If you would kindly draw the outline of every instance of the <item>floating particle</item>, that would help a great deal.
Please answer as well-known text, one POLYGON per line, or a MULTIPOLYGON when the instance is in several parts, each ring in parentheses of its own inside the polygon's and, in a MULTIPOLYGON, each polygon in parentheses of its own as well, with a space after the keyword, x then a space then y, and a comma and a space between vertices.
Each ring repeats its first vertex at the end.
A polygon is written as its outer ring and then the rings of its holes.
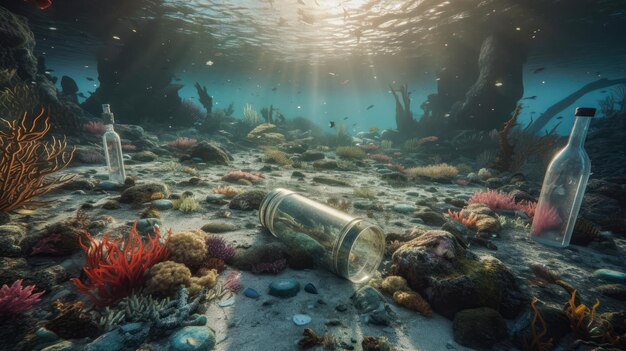
POLYGON ((204 63, 208 66, 212 66, 214 63, 213 61, 209 60, 204 63))
POLYGON ((113 36, 111 37, 115 40, 121 40, 119 36, 113 36))
POLYGON ((499 87, 503 85, 503 83, 501 82, 497 82, 496 81, 495 86, 499 87))

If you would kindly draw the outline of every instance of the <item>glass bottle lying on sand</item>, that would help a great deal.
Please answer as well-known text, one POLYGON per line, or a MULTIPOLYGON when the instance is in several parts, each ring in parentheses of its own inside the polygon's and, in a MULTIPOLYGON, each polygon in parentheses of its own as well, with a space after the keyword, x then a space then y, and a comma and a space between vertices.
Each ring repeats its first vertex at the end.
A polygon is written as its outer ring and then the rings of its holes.
POLYGON ((277 188, 268 193, 261 204, 259 215, 261 224, 290 248, 304 251, 318 263, 336 274, 356 283, 361 282, 369 278, 378 267, 382 261, 384 253, 385 243, 383 230, 378 226, 362 218, 357 218, 328 206, 317 202, 287 189, 277 188))

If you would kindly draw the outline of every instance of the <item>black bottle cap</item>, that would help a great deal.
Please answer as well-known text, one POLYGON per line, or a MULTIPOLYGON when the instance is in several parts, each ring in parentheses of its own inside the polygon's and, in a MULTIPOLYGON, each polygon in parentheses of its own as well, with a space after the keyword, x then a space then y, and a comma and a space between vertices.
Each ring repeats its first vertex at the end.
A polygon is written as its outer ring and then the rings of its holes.
POLYGON ((593 108, 578 107, 575 111, 575 116, 580 117, 594 117, 597 109, 593 108))

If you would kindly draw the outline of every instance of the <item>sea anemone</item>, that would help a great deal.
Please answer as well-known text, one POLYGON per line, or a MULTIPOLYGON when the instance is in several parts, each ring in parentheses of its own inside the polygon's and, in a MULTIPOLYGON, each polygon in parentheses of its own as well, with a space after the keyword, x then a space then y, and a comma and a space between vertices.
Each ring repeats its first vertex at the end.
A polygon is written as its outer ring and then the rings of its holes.
POLYGON ((183 137, 180 137, 176 139, 167 143, 168 146, 179 149, 184 150, 188 149, 195 145, 198 141, 195 139, 183 137))
POLYGON ((14 315, 24 313, 31 309, 33 305, 39 301, 44 292, 32 293, 36 286, 32 285, 24 287, 22 285, 23 280, 18 278, 11 286, 3 285, 0 289, 0 316, 14 315))
POLYGON ((222 237, 213 235, 214 236, 210 236, 206 239, 207 255, 208 257, 212 257, 219 258, 225 261, 229 261, 235 254, 235 248, 227 244, 225 240, 222 237))

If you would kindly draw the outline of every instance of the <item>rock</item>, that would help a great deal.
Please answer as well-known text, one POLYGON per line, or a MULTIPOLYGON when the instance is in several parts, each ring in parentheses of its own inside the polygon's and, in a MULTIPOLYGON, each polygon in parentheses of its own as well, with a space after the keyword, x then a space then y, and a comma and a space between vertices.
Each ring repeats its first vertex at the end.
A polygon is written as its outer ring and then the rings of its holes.
POLYGON ((480 307, 491 307, 507 318, 514 318, 525 306, 524 299, 512 273, 498 260, 490 256, 479 257, 464 248, 453 235, 445 231, 437 230, 431 230, 401 246, 392 256, 392 273, 404 277, 412 289, 424 297, 431 305, 434 310, 448 318, 452 319, 457 312, 466 309, 480 307))
POLYGON ((230 232, 238 230, 239 228, 238 226, 232 223, 221 221, 211 221, 201 227, 202 230, 208 233, 219 233, 230 232))
MULTIPOLYGON (((562 309, 538 304, 536 307, 546 325, 546 335, 543 336, 542 340, 552 340, 552 345, 557 345, 561 339, 570 333, 571 329, 570 324, 570 320, 562 309)), ((534 314, 532 312, 524 316, 524 322, 526 325, 524 328, 514 335, 514 340, 520 345, 528 344, 532 339, 531 322, 534 314)), ((535 333, 538 334, 542 332, 541 323, 537 322, 535 328, 535 333)))
MULTIPOLYGON (((0 48, 0 68, 4 69, 15 68, 17 77, 27 82, 36 81, 37 69, 37 58, 33 55, 33 51, 35 44, 34 34, 29 27, 28 20, 24 17, 16 15, 3 7, 0 7, 0 41, 3 45, 0 48)), ((5 84, 5 81, 0 83, 5 84)))
POLYGON ((260 297, 260 294, 255 290, 251 288, 245 288, 243 292, 244 296, 251 298, 256 299, 260 297))
POLYGON ((587 192, 584 197, 580 212, 580 216, 591 221, 606 230, 611 230, 615 232, 626 233, 626 220, 624 219, 626 214, 623 211, 619 201, 604 195, 592 192, 587 192))
POLYGON ((382 180, 393 182, 407 182, 409 178, 405 175, 401 173, 397 172, 392 172, 390 173, 382 174, 381 177, 382 180))
POLYGON ((170 346, 169 351, 207 351, 211 350, 215 347, 216 339, 215 332, 211 329, 205 326, 187 326, 177 331, 169 337, 170 346))
POLYGON ((41 351, 72 351, 77 350, 77 348, 71 341, 67 340, 64 340, 57 343, 48 346, 40 350, 41 351))
POLYGON ((9 223, 11 220, 11 218, 9 214, 5 212, 0 212, 0 225, 3 225, 9 223))
POLYGON ((53 332, 43 327, 40 328, 35 331, 35 335, 37 336, 37 342, 38 344, 47 343, 59 340, 59 336, 57 335, 53 332))
POLYGON ((154 161, 158 159, 158 154, 157 156, 154 152, 148 151, 142 151, 135 153, 132 157, 132 159, 141 162, 150 162, 154 161))
POLYGON ((338 179, 331 178, 322 176, 318 176, 316 177, 312 177, 314 182, 326 185, 344 187, 351 187, 351 186, 350 182, 338 179))
POLYGON ((312 319, 309 315, 301 314, 297 314, 292 317, 293 322, 298 326, 303 326, 309 324, 312 320, 312 319))
POLYGON ((453 331, 455 341, 462 345, 474 348, 491 348, 493 345, 507 337, 507 327, 505 319, 496 310, 486 307, 481 308, 462 310, 455 315, 453 322, 453 331))
POLYGON ((290 278, 285 279, 278 279, 271 282, 269 286, 269 294, 276 297, 287 298, 296 296, 300 289, 300 285, 296 279, 290 278))
POLYGON ((110 210, 115 210, 121 208, 119 201, 113 200, 107 200, 102 206, 103 209, 110 210))
POLYGON ((120 351, 139 346, 147 338, 150 328, 141 323, 130 323, 121 326, 107 333, 103 334, 85 347, 83 351, 120 351))
POLYGON ((22 226, 11 224, 0 225, 0 257, 17 257, 21 255, 22 251, 21 245, 22 241, 26 238, 26 229, 22 226))
POLYGON ((339 168, 338 164, 336 160, 318 160, 314 162, 313 161, 313 165, 314 169, 319 170, 336 170, 339 168))
POLYGON ((343 304, 340 304, 336 306, 335 309, 336 310, 339 312, 344 312, 348 310, 347 306, 343 304))
POLYGON ((68 274, 62 266, 58 265, 54 265, 37 270, 32 273, 30 278, 36 285, 38 289, 50 291, 55 287, 64 282, 68 280, 68 274))
POLYGON ((234 159, 228 152, 217 145, 206 141, 202 141, 193 146, 190 150, 189 154, 181 158, 181 161, 183 161, 195 158, 199 158, 203 162, 226 165, 234 159))
POLYGON ((84 178, 77 178, 61 186, 60 189, 67 190, 88 190, 86 191, 92 190, 96 187, 95 186, 94 182, 88 179, 84 178))
POLYGON ((227 197, 223 194, 208 194, 206 197, 206 202, 211 203, 222 204, 226 202, 227 197))
POLYGON ((411 204, 400 203, 398 204, 394 204, 392 208, 393 211, 400 213, 411 213, 417 210, 417 208, 416 206, 411 204))
POLYGON ((156 218, 145 218, 137 220, 137 224, 136 228, 139 233, 146 233, 152 231, 155 226, 159 226, 159 228, 162 224, 160 220, 156 218))
POLYGON ((308 162, 312 161, 316 161, 324 159, 325 157, 324 153, 320 152, 312 151, 307 151, 302 154, 301 153, 300 160, 308 162))
POLYGON ((132 186, 123 191, 120 198, 120 202, 125 203, 133 203, 138 204, 150 201, 164 198, 168 197, 170 193, 169 188, 165 184, 156 182, 150 182, 148 183, 132 186))
POLYGON ((604 284, 597 287, 597 290, 604 295, 608 296, 621 301, 626 301, 626 285, 622 284, 604 284))
POLYGON ((173 208, 173 203, 171 200, 165 199, 161 199, 157 200, 151 202, 152 205, 159 210, 168 210, 172 208, 173 208))
POLYGON ((302 172, 298 171, 293 171, 291 177, 294 178, 305 178, 305 176, 302 172))
POLYGON ((626 283, 626 273, 620 272, 615 270, 607 269, 599 269, 595 271, 594 270, 593 275, 598 278, 610 281, 617 283, 626 283))
POLYGON ((266 191, 260 190, 250 190, 234 196, 229 204, 229 209, 242 210, 251 210, 255 209, 258 210, 261 204, 267 193, 266 191))
POLYGON ((501 225, 498 219, 491 216, 485 215, 478 215, 477 218, 478 218, 476 222, 475 227, 478 232, 495 233, 500 233, 501 229, 501 225))
POLYGON ((100 189, 107 190, 118 190, 122 189, 123 185, 112 181, 106 180, 104 180, 97 184, 100 189))
POLYGON ((385 305, 385 300, 382 294, 375 288, 371 286, 366 285, 355 292, 356 293, 352 296, 353 302, 360 314, 369 313, 379 309, 385 305))
POLYGON ((318 294, 318 291, 316 287, 311 283, 307 283, 304 287, 304 291, 305 291, 312 294, 318 294))
POLYGON ((432 226, 439 226, 443 225, 446 221, 445 217, 440 213, 423 206, 422 206, 417 209, 413 215, 414 217, 419 218, 423 220, 425 224, 432 226))

